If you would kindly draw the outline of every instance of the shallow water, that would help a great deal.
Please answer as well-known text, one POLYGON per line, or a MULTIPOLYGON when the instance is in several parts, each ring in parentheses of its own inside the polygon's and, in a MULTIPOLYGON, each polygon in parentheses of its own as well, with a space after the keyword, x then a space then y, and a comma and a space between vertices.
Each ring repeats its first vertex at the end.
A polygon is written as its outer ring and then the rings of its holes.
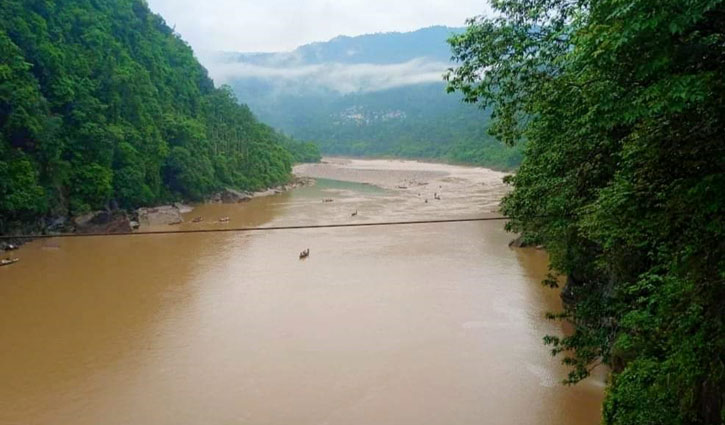
MULTIPOLYGON (((545 333, 560 332, 558 325, 542 318, 546 311, 559 309, 558 295, 538 284, 546 272, 547 258, 543 250, 509 250, 501 222, 208 234, 84 238, 32 242, 17 252, 22 262, 0 269, 0 424, 392 424, 595 424, 599 422, 603 383, 595 378, 571 388, 558 384, 567 372, 540 342, 545 333), (302 262, 297 253, 309 247, 312 255, 302 262)), ((188 215, 181 229, 384 220, 405 218, 471 216, 477 209, 492 212, 485 193, 506 190, 492 182, 471 188, 479 170, 458 167, 465 177, 442 190, 442 201, 425 204, 412 189, 396 189, 397 181, 379 186, 323 180, 315 186, 235 205, 201 205, 188 215), (204 223, 188 223, 194 216, 204 216, 204 223), (230 224, 214 223, 228 215, 230 224)), ((389 166, 419 172, 420 165, 392 162, 344 165, 384 173, 389 166)), ((429 186, 461 175, 436 169, 423 178, 429 186)))

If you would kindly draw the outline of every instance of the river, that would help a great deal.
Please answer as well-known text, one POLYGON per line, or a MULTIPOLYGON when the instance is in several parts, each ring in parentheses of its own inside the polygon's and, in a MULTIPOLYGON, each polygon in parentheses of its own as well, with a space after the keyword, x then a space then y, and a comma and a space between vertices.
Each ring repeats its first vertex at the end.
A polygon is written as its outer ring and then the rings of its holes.
MULTIPOLYGON (((456 424, 579 425, 599 423, 604 383, 600 375, 571 388, 560 384, 567 371, 542 343, 543 335, 561 332, 561 325, 544 319, 545 312, 561 308, 557 293, 538 284, 547 272, 547 255, 543 250, 507 248, 512 236, 502 230, 503 222, 485 222, 256 232, 77 238, 33 241, 16 253, 21 262, 0 269, 0 424, 149 425, 296 424, 425 425, 456 424), (298 253, 309 247, 311 256, 300 261, 298 253)), ((335 223, 495 215, 498 200, 505 192, 500 173, 483 169, 404 161, 327 159, 325 164, 297 166, 296 173, 319 178, 316 185, 235 205, 200 205, 187 215, 181 229, 335 223), (204 223, 190 223, 194 216, 204 216, 204 223), (226 215, 229 224, 215 222, 226 215)))

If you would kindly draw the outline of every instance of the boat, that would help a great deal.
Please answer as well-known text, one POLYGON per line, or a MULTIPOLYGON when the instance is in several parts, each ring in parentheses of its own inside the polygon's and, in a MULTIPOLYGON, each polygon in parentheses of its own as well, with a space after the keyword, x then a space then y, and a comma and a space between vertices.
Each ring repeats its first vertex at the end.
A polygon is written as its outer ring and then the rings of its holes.
POLYGON ((223 217, 219 219, 219 222, 222 223, 227 223, 231 220, 230 219, 229 217, 223 217))
POLYGON ((327 198, 328 199, 323 199, 322 203, 323 202, 324 203, 330 203, 334 201, 335 200, 331 199, 327 198))
POLYGON ((5 266, 13 264, 18 262, 19 260, 19 258, 13 258, 15 259, 8 258, 6 259, 4 259, 0 260, 0 266, 5 266))
POLYGON ((309 248, 300 253, 299 256, 300 259, 304 259, 310 256, 310 252, 309 248))
POLYGON ((192 219, 192 223, 199 223, 203 221, 204 220, 203 217, 199 216, 200 217, 196 217, 192 219))

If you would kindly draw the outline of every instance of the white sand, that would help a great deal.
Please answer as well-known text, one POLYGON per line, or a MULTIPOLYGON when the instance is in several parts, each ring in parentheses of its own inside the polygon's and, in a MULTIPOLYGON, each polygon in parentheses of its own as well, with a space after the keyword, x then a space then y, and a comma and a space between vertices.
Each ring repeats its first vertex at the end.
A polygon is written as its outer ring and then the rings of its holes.
POLYGON ((508 191, 508 186, 501 181, 506 174, 480 167, 472 167, 404 160, 323 158, 323 162, 318 164, 302 164, 295 167, 293 172, 299 176, 372 184, 391 191, 393 196, 400 203, 399 207, 408 214, 443 217, 476 216, 487 213, 496 213, 501 199, 508 191), (437 193, 441 200, 433 199, 437 193))

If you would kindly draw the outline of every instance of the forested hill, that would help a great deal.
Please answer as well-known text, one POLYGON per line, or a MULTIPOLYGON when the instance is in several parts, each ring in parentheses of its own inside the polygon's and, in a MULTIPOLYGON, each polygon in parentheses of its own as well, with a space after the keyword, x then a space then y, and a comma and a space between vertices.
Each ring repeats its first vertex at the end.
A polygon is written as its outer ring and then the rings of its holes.
POLYGON ((21 221, 37 221, 40 217, 77 214, 115 204, 132 207, 173 199, 199 199, 223 187, 255 189, 283 182, 289 177, 292 154, 282 146, 286 144, 302 155, 308 147, 296 145, 257 120, 246 106, 241 106, 228 88, 216 88, 188 45, 157 15, 153 14, 143 0, 4 0, 0 5, 0 196, 0 232, 21 221))
MULTIPOLYGON (((571 369, 568 382, 584 380, 599 363, 611 366, 603 412, 604 425, 722 425, 725 421, 725 142, 725 1, 655 0, 603 0, 568 2, 493 2, 494 18, 475 18, 465 33, 450 41, 459 64, 450 75, 450 88, 462 92, 469 101, 493 107, 496 114, 494 129, 500 139, 510 142, 525 138, 527 143, 521 168, 509 180, 514 190, 502 200, 502 214, 511 217, 508 228, 523 233, 533 243, 545 245, 550 256, 552 273, 566 276, 564 311, 550 316, 570 322, 573 333, 544 339, 571 369)), ((545 283, 556 287, 558 281, 552 276, 545 283)))
POLYGON ((506 147, 487 134, 489 114, 473 105, 463 103, 460 94, 447 94, 442 76, 450 64, 451 50, 446 41, 453 34, 460 33, 462 29, 437 26, 406 33, 384 33, 350 37, 337 37, 329 41, 302 46, 291 52, 277 53, 224 53, 208 60, 216 80, 227 82, 241 98, 248 100, 250 108, 263 120, 297 138, 316 141, 326 154, 373 156, 388 155, 402 157, 439 158, 509 169, 517 165, 521 158, 520 147, 506 147))

